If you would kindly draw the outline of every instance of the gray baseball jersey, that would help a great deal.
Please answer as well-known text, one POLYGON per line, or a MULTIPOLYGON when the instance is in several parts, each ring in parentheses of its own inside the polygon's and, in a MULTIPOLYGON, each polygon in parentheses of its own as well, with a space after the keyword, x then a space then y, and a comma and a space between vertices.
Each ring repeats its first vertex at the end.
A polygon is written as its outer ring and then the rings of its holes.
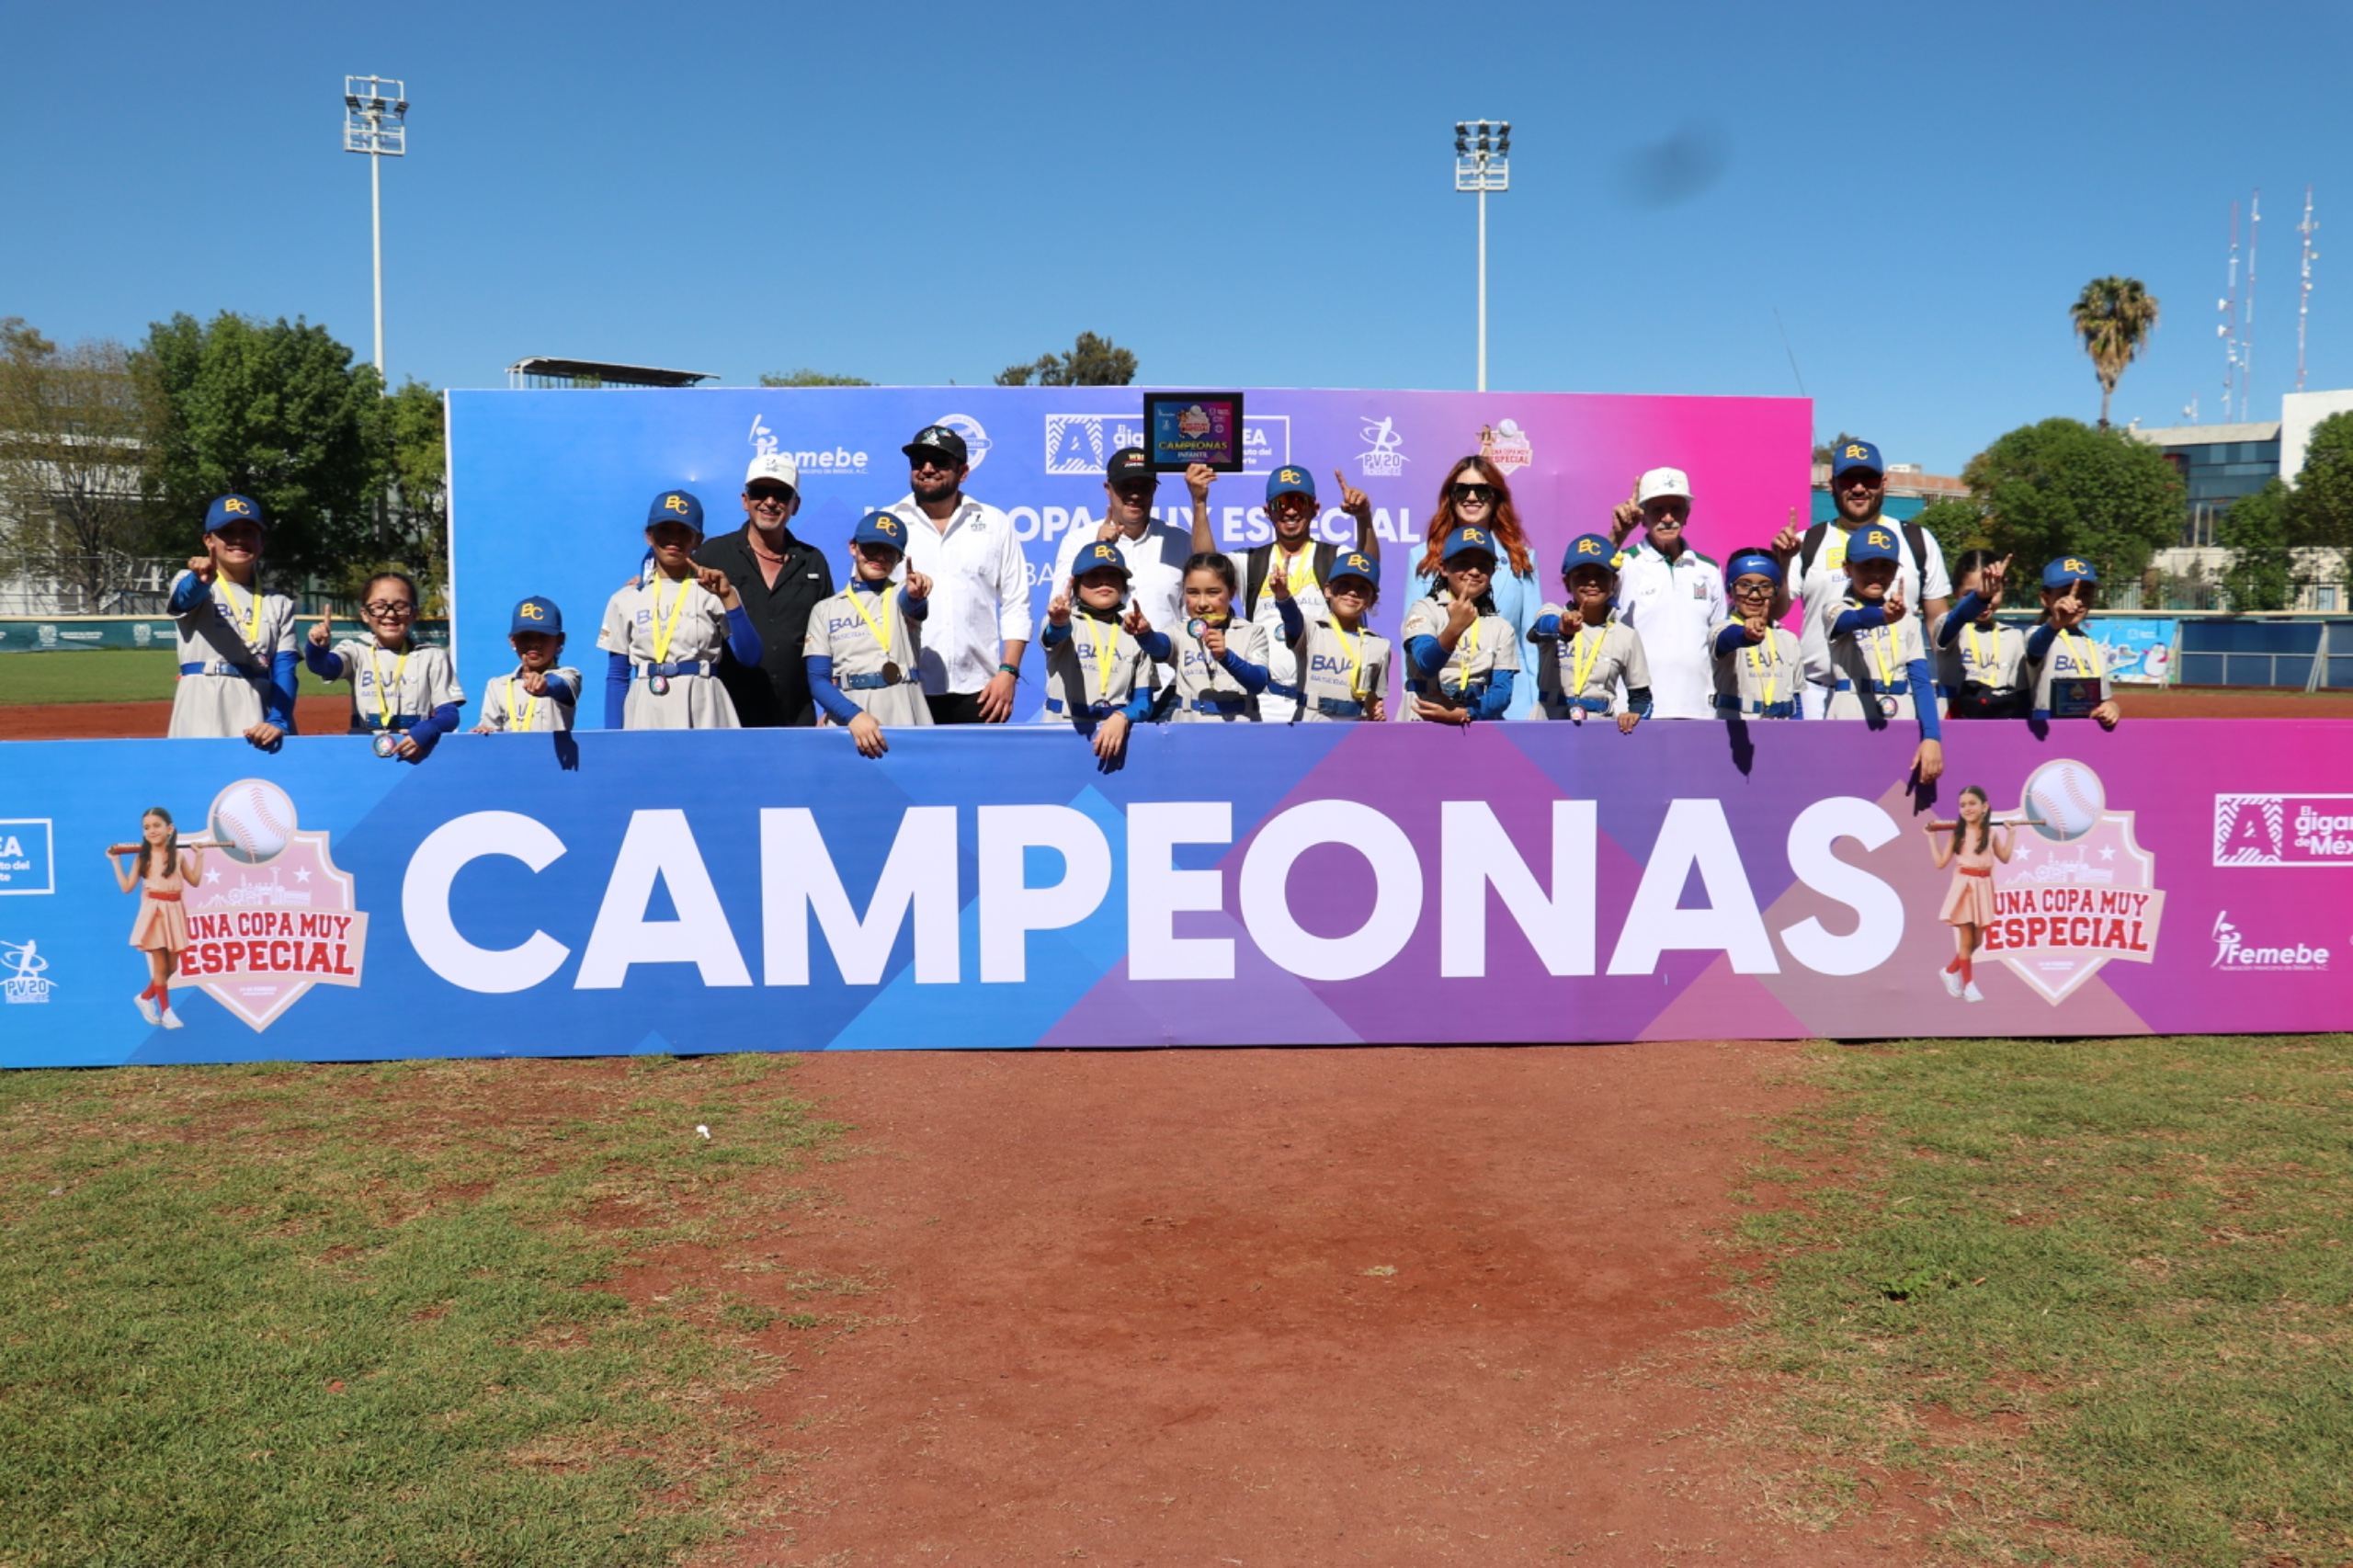
POLYGON ((568 666, 555 666, 546 672, 546 692, 536 697, 521 684, 525 673, 519 665, 514 672, 489 683, 481 710, 481 723, 496 733, 568 732, 574 727, 575 708, 582 685, 580 671, 568 666))
MULTIPOLYGON (((1211 654, 1203 643, 1192 636, 1188 626, 1181 623, 1169 633, 1173 650, 1170 663, 1173 705, 1166 710, 1169 721, 1178 722, 1256 721, 1260 716, 1257 698, 1244 690, 1236 676, 1211 654)), ((1228 653, 1236 659, 1263 666, 1267 664, 1267 637, 1260 625, 1230 619, 1223 629, 1228 653)))
POLYGON ((1100 619, 1082 609, 1073 609, 1066 637, 1050 643, 1047 652, 1046 712, 1050 719, 1083 722, 1101 718, 1125 705, 1138 689, 1149 689, 1154 686, 1153 661, 1140 642, 1115 619, 1100 619))
POLYGON ((2053 707, 2053 683, 2059 681, 2084 681, 2096 683, 2097 701, 2107 701, 2111 695, 2111 686, 2096 642, 2081 629, 2074 631, 2060 631, 2053 636, 2040 663, 2029 665, 2033 710, 2058 717, 2086 717, 2089 710, 2061 712, 2053 707))
POLYGON ((690 578, 679 582, 658 574, 650 583, 633 584, 612 596, 598 638, 599 649, 622 653, 631 662, 632 677, 624 706, 624 729, 740 728, 733 702, 714 674, 728 636, 727 613, 719 597, 690 578), (654 693, 648 678, 655 662, 696 666, 667 675, 667 692, 654 693))
POLYGON ((1297 648, 1302 673, 1302 700, 1296 715, 1300 722, 1356 722, 1370 718, 1371 704, 1384 694, 1392 646, 1386 639, 1365 629, 1350 634, 1325 619, 1308 621, 1297 648))
POLYGON ((802 653, 832 659, 834 681, 849 700, 887 727, 922 726, 933 723, 920 677, 922 622, 907 618, 903 592, 893 584, 879 594, 854 586, 820 602, 810 614, 802 653))
POLYGON ((339 662, 343 678, 350 682, 353 712, 348 733, 364 734, 383 726, 403 733, 443 704, 462 705, 467 700, 456 679, 447 649, 414 643, 404 654, 383 648, 373 639, 349 639, 337 642, 332 651, 339 662))
MULTIPOLYGON (((1573 639, 1530 631, 1538 650, 1538 702, 1532 717, 1559 721, 1621 711, 1626 706, 1625 689, 1650 687, 1651 674, 1643 643, 1632 628, 1613 618, 1600 626, 1582 625, 1573 639)), ((1563 618, 1565 607, 1549 602, 1540 608, 1535 624, 1540 627, 1546 617, 1563 618)))
MULTIPOLYGON (((1466 629, 1437 676, 1427 678, 1409 671, 1405 683, 1406 699, 1399 703, 1399 722, 1419 722, 1413 699, 1416 696, 1438 701, 1440 693, 1474 693, 1485 687, 1491 671, 1520 669, 1518 633, 1510 622, 1498 614, 1483 614, 1466 629)), ((1406 610, 1399 640, 1408 646, 1416 636, 1438 637, 1449 620, 1450 590, 1441 588, 1434 595, 1418 599, 1406 610)))
POLYGON ((269 670, 278 653, 296 652, 295 607, 288 597, 265 591, 256 594, 216 575, 208 600, 176 619, 177 663, 182 672, 176 685, 168 734, 172 738, 220 738, 239 736, 264 719, 269 670))
POLYGON ((1919 618, 1907 610, 1897 627, 1882 626, 1831 638, 1828 647, 1835 685, 1824 716, 1830 719, 1866 719, 1873 710, 1890 720, 1915 717, 1915 711, 1908 667, 1911 661, 1924 657, 1919 618))
POLYGON ((1711 630, 1709 640, 1712 661, 1714 712, 1722 719, 1802 719, 1800 688, 1804 683, 1801 638, 1781 625, 1770 625, 1763 642, 1741 644, 1729 653, 1713 653, 1715 637, 1726 627, 1743 623, 1728 619, 1711 630))

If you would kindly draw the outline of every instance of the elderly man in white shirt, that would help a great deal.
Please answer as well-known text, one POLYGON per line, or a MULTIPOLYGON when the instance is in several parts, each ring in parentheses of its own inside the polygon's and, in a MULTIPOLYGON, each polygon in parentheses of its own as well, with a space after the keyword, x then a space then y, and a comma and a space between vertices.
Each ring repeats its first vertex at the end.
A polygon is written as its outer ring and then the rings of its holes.
POLYGON ((931 425, 903 448, 911 464, 911 494, 888 509, 907 524, 908 546, 901 570, 923 573, 933 583, 919 667, 926 699, 936 724, 1003 723, 1012 713, 1020 663, 1033 628, 1023 551, 1006 513, 962 494, 961 485, 970 472, 967 445, 959 432, 931 425))
POLYGON ((1691 482, 1679 468, 1655 468, 1640 476, 1632 499, 1613 511, 1611 542, 1621 547, 1616 616, 1638 634, 1652 676, 1653 719, 1713 719, 1714 667, 1709 635, 1716 625, 1729 619, 1722 572, 1716 562, 1688 544, 1683 533, 1692 506, 1691 482), (1645 542, 1627 547, 1624 541, 1637 521, 1645 528, 1645 542))
POLYGON ((1113 542, 1131 572, 1131 597, 1154 629, 1166 633, 1183 620, 1183 565, 1193 551, 1191 531, 1152 515, 1158 478, 1143 448, 1127 448, 1112 455, 1106 466, 1106 518, 1095 530, 1072 528, 1061 541, 1049 586, 1050 595, 1066 587, 1078 555, 1091 543, 1113 542))

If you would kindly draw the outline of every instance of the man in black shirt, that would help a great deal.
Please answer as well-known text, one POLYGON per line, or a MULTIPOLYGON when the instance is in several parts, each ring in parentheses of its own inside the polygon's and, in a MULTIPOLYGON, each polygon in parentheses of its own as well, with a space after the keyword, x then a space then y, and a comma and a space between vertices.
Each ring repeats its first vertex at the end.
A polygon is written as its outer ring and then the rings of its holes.
POLYGON ((808 619, 815 606, 836 592, 829 563, 821 551, 795 538, 787 525, 799 507, 797 464, 789 453, 764 453, 752 460, 741 496, 748 520, 744 529, 708 540, 696 553, 699 565, 721 569, 734 586, 765 650, 761 665, 754 669, 728 658, 719 676, 745 727, 807 726, 815 723, 815 710, 806 678, 802 652, 808 619))

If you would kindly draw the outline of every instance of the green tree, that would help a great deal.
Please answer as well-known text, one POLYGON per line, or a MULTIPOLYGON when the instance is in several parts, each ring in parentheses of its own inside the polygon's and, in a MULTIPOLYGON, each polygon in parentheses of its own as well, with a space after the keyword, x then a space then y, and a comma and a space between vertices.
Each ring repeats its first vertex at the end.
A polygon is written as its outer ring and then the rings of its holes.
POLYGON ((759 385, 765 388, 858 387, 875 385, 871 381, 859 378, 831 375, 806 367, 787 372, 763 372, 759 377, 759 385))
POLYGON ((2139 354, 2158 322, 2159 302, 2138 279, 2111 276, 2087 282, 2070 312, 2073 324, 2093 362, 2103 392, 2098 429, 2109 429, 2109 402, 2123 370, 2139 354))
POLYGON ((2290 516, 2302 543, 2335 552, 2335 578, 2353 586, 2353 413, 2333 415, 2313 427, 2290 506, 2290 516))
POLYGON ((210 497, 233 490, 259 501, 269 524, 268 564, 274 576, 332 573, 347 562, 375 554, 385 426, 378 373, 317 324, 261 322, 223 312, 207 324, 183 313, 153 325, 145 346, 132 357, 155 433, 147 449, 146 483, 167 518, 156 548, 192 551, 197 520, 210 497))
POLYGON ((1990 542, 1985 516, 1975 502, 1950 496, 1940 496, 1927 503, 1915 520, 1923 529, 1937 540, 1948 562, 1966 550, 1982 547, 1990 542))
POLYGON ((442 392, 411 378, 395 393, 380 401, 375 436, 381 469, 389 483, 379 506, 375 561, 347 568, 338 585, 344 593, 356 595, 364 585, 366 574, 381 568, 399 568, 418 578, 425 598, 430 602, 444 596, 447 581, 448 493, 445 402, 442 392))
POLYGON ((1033 363, 1010 366, 995 379, 999 386, 1124 386, 1131 383, 1137 369, 1136 355, 1093 333, 1081 332, 1070 354, 1058 356, 1049 351, 1033 363))
POLYGON ((2216 542, 2230 552, 2222 581, 2232 610, 2246 612, 2293 608, 2300 586, 2298 528, 2290 514, 2291 493, 2283 481, 2274 477, 2262 490, 2234 501, 2216 523, 2216 542))
POLYGON ((2065 553, 2089 557, 2109 584, 2139 577, 2154 551, 2178 541, 2185 516, 2182 482, 2160 449, 2120 431, 2094 429, 2072 419, 2053 418, 2010 431, 1972 460, 1962 474, 1983 516, 1987 547, 2017 556, 2021 566, 2039 571, 2043 562, 2065 553))
POLYGON ((102 613, 133 580, 148 528, 147 506, 139 483, 141 455, 149 428, 123 346, 114 341, 86 341, 63 350, 17 317, 0 319, 0 516, 9 520, 6 542, 23 573, 67 590, 69 607, 83 613, 102 613))

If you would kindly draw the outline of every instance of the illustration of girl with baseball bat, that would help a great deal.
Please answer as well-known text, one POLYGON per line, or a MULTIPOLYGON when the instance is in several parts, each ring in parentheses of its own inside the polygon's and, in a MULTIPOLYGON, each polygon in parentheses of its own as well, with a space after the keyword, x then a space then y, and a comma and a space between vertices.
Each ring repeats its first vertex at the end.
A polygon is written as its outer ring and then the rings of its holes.
POLYGON ((1991 817, 1987 794, 1981 785, 1970 785, 1960 793, 1957 822, 1928 822, 1923 827, 1931 836, 1931 846, 1938 870, 1957 863, 1953 881, 1940 910, 1940 918, 1955 927, 1958 952, 1939 975, 1949 994, 1973 1003, 1984 999, 1973 980, 1972 957, 1984 928, 1995 918, 1991 873, 1995 862, 2008 863, 2014 844, 2012 825, 1991 817), (1951 837, 1939 843, 1933 835, 1949 830, 1951 837))
POLYGON ((175 1030, 184 1026, 170 1004, 169 984, 182 954, 191 943, 183 899, 187 886, 201 878, 201 840, 182 843, 170 812, 159 805, 143 813, 140 843, 109 846, 107 852, 120 890, 128 894, 137 884, 142 898, 129 944, 147 953, 152 983, 133 999, 140 1013, 148 1023, 175 1030))

